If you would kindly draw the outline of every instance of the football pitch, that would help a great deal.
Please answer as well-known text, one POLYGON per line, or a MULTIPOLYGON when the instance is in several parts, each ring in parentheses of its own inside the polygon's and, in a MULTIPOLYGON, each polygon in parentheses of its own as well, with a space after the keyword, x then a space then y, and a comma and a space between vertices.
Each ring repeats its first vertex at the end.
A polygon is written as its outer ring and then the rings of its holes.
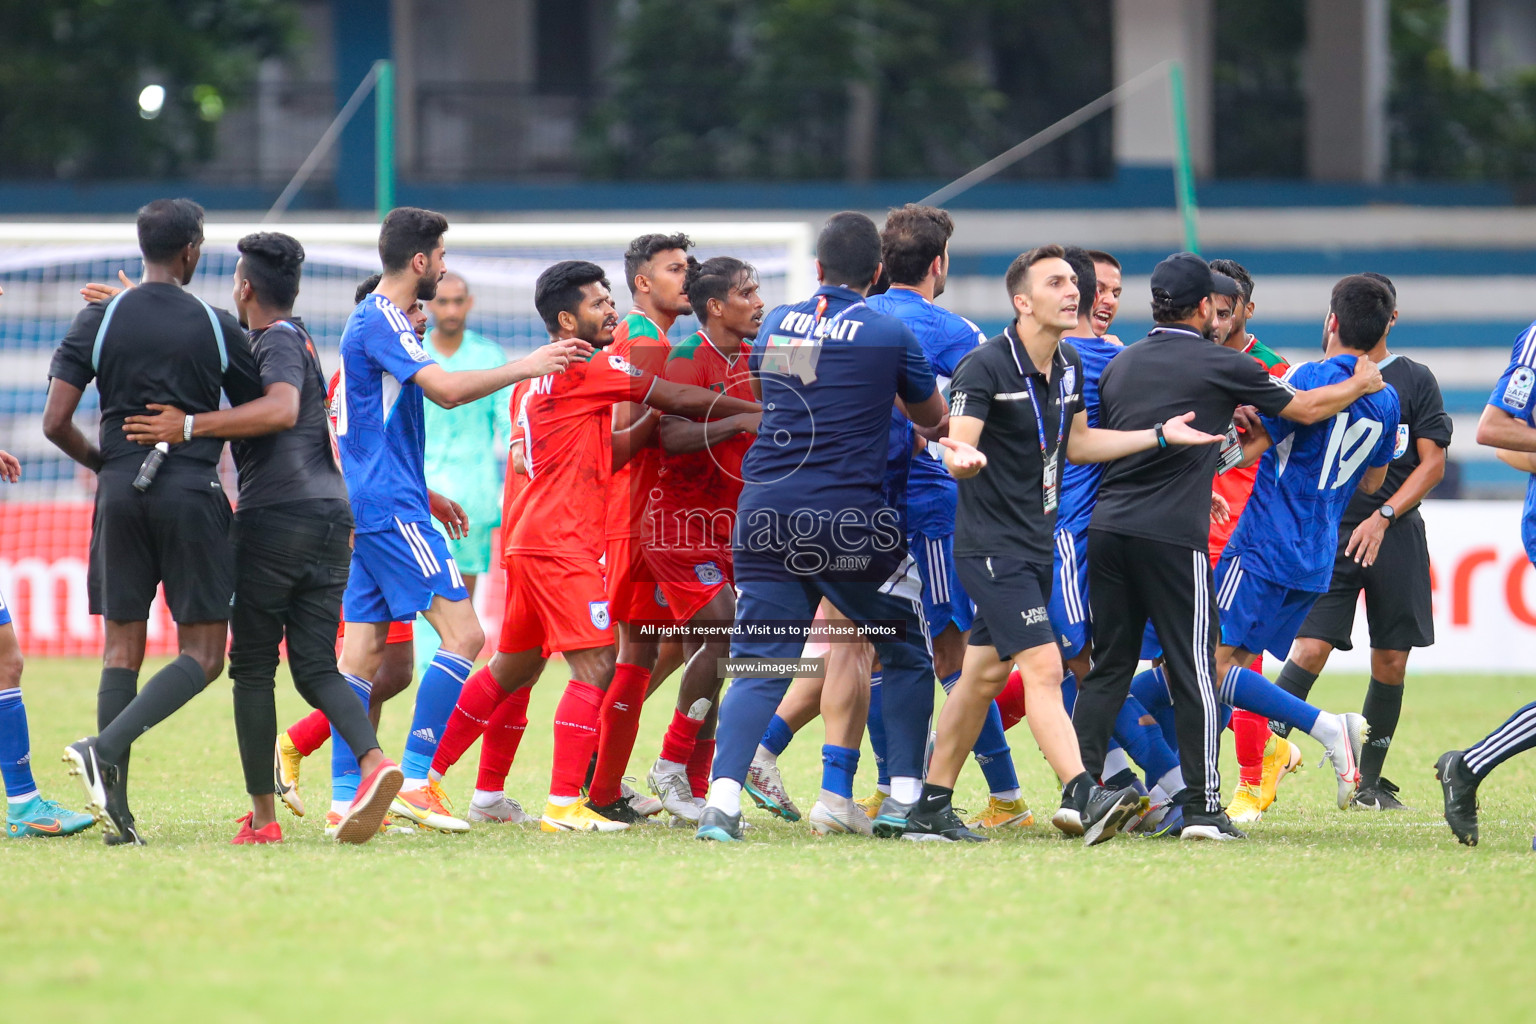
MULTIPOLYGON (((1 841, 0 1020, 657 1020, 986 1019, 1190 1020, 1194 1019, 1531 1021, 1536 1009, 1529 973, 1536 950, 1535 758, 1510 761, 1482 787, 1482 846, 1461 848, 1441 821, 1432 761, 1443 750, 1475 741, 1536 692, 1536 677, 1413 676, 1386 772, 1414 811, 1394 817, 1336 810, 1332 772, 1315 768, 1321 747, 1300 737, 1308 769, 1283 781, 1280 801, 1245 843, 1201 844, 1124 837, 1090 850, 1048 826, 1058 790, 1023 725, 1009 735, 1038 825, 982 846, 824 838, 751 809, 747 844, 699 844, 689 831, 646 826, 620 835, 541 834, 536 827, 477 826, 470 835, 387 835, 359 848, 322 838, 329 748, 306 763, 307 819, 280 814, 286 842, 273 848, 227 846, 245 804, 225 678, 134 748, 132 800, 148 848, 104 849, 97 828, 73 839, 1 841)), ((33 660, 24 677, 38 779, 46 794, 78 807, 81 794, 56 757, 94 723, 95 663, 33 660)), ((527 736, 507 786, 533 812, 548 789, 551 715, 564 677, 557 662, 534 693, 527 736)), ((819 781, 820 724, 813 724, 780 758, 791 793, 807 812, 819 781)), ((632 770, 642 778, 667 719, 673 683, 648 707, 632 770)), ((1365 679, 1340 673, 1320 680, 1313 698, 1328 709, 1358 708, 1365 679)), ((387 751, 398 757, 409 699, 387 708, 381 733, 387 751)), ((475 749, 445 783, 460 810, 467 806, 475 749)), ((976 808, 986 799, 974 764, 962 776, 956 802, 976 808)), ((282 669, 278 691, 283 725, 305 710, 282 669)), ((1228 733, 1222 765, 1229 792, 1237 776, 1228 733)), ((872 786, 873 759, 865 750, 859 795, 872 786)))

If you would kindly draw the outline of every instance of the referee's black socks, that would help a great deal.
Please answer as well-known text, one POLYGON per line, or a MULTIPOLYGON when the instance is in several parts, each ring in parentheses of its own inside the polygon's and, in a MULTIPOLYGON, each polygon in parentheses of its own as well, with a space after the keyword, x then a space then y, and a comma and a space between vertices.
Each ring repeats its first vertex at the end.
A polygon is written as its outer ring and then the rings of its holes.
MULTIPOLYGON (((1318 678, 1317 674, 1306 671, 1292 661, 1287 659, 1275 681, 1279 687, 1301 700, 1306 701, 1313 686, 1318 678)), ((1278 736, 1289 737, 1292 726, 1272 720, 1270 727, 1278 736)))
POLYGON ((1369 725, 1369 738, 1360 756, 1361 788, 1373 787, 1379 781, 1384 762, 1399 720, 1402 703, 1403 686, 1386 685, 1373 677, 1369 683, 1362 711, 1369 725))
MULTIPOLYGON (((138 670, 125 668, 104 668, 101 673, 98 692, 97 731, 101 732, 133 701, 138 691, 138 670)), ((125 750, 117 764, 121 772, 126 774, 128 763, 128 754, 125 750)))
POLYGON ((98 756, 105 762, 121 766, 131 744, 140 735, 172 714, 200 693, 208 684, 203 668, 197 660, 183 653, 147 681, 142 689, 99 733, 97 741, 98 756))

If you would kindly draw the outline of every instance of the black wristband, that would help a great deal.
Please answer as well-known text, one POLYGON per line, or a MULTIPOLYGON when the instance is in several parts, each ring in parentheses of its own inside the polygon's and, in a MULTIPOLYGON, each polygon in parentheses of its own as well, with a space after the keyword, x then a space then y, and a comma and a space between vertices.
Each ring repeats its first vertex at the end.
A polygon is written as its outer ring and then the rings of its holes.
POLYGON ((1154 426, 1155 439, 1156 438, 1158 449, 1163 449, 1167 447, 1167 443, 1164 430, 1164 424, 1160 422, 1154 426))

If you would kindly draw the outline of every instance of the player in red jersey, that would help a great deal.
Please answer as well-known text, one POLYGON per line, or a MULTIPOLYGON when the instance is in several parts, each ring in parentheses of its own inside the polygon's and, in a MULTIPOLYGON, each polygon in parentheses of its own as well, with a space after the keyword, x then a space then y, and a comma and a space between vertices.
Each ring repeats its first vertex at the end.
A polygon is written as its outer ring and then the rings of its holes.
POLYGON ((466 683, 434 757, 431 777, 438 780, 484 730, 502 701, 537 682, 550 653, 562 653, 573 674, 554 715, 554 761, 549 798, 540 825, 547 831, 622 829, 640 817, 623 798, 596 809, 580 797, 581 784, 596 744, 600 708, 615 673, 616 651, 603 572, 604 522, 614 464, 627 461, 633 432, 612 433, 612 406, 633 401, 682 416, 729 415, 757 411, 757 404, 664 380, 607 350, 618 322, 602 267, 582 261, 566 261, 546 269, 536 285, 535 303, 552 337, 585 339, 596 349, 589 361, 532 382, 522 416, 528 480, 511 509, 506 600, 501 636, 493 659, 466 683))
MULTIPOLYGON (((704 418, 663 417, 659 426, 660 470, 645 513, 641 548, 672 616, 693 629, 682 636, 687 655, 673 716, 658 758, 648 773, 649 784, 669 813, 696 824, 707 792, 714 749, 714 724, 721 685, 716 662, 730 655, 730 627, 735 618, 731 541, 737 501, 742 487, 741 463, 756 434, 760 413, 704 418)), ((746 359, 762 322, 764 307, 755 268, 733 257, 715 257, 689 269, 687 295, 702 327, 673 349, 665 365, 664 378, 752 402, 746 359)))
MULTIPOLYGON (((1265 716, 1235 708, 1230 722, 1240 771, 1240 784, 1227 810, 1234 823, 1257 821, 1273 799, 1279 776, 1300 766, 1301 750, 1286 740, 1274 737, 1265 716)), ((1273 376, 1284 377, 1291 367, 1282 357, 1245 330, 1255 308, 1252 299, 1254 281, 1245 268, 1234 260, 1212 260, 1211 269, 1235 280, 1240 294, 1236 298, 1216 295, 1217 342, 1252 356, 1273 376)), ((1226 519, 1213 514, 1209 535, 1209 552, 1213 567, 1217 564, 1249 501, 1259 469, 1257 462, 1247 467, 1234 466, 1213 479, 1213 504, 1219 498, 1226 508, 1226 519)), ((1252 668, 1262 673, 1262 658, 1258 658, 1252 668)))
MULTIPOLYGON (((317 708, 279 735, 274 754, 274 780, 277 793, 295 816, 304 816, 305 808, 298 786, 302 760, 322 747, 331 734, 329 719, 317 708)), ((382 703, 409 687, 413 674, 413 622, 403 621, 390 624, 384 657, 368 699, 370 720, 377 729, 382 703)), ((451 536, 461 536, 467 525, 462 509, 454 502, 435 492, 429 492, 431 511, 451 536)), ((418 337, 425 337, 428 320, 423 304, 417 299, 406 312, 418 337)), ((375 273, 358 285, 354 295, 354 304, 359 303, 378 286, 380 275, 375 273)), ((335 419, 334 397, 340 379, 339 369, 328 381, 327 406, 334 429, 335 419)), ((338 642, 345 637, 345 615, 338 629, 338 642)), ((340 814, 334 806, 332 812, 339 820, 340 814)))
MULTIPOLYGON (((618 662, 600 714, 599 739, 588 792, 593 806, 607 805, 624 793, 623 778, 633 751, 644 699, 681 664, 681 647, 675 643, 661 645, 640 635, 642 624, 669 624, 674 617, 662 602, 656 581, 640 552, 641 522, 649 496, 656 485, 661 460, 656 431, 658 419, 636 403, 622 403, 614 411, 614 430, 630 433, 633 458, 613 472, 606 518, 606 571, 610 615, 618 632, 618 662)), ((610 351, 649 373, 661 376, 670 350, 667 334, 679 316, 692 313, 686 289, 691 241, 685 234, 645 234, 631 241, 624 255, 626 280, 635 306, 618 324, 610 351)), ((634 795, 654 807, 656 801, 634 795)))

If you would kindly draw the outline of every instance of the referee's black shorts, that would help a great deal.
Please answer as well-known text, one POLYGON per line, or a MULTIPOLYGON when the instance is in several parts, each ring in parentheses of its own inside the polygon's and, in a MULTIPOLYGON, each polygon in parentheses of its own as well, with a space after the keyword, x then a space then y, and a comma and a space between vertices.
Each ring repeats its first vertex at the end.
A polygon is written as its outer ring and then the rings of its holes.
POLYGON ((1364 590, 1370 642, 1372 649, 1402 651, 1434 644, 1430 572, 1425 523, 1416 508, 1386 530, 1376 561, 1366 569, 1344 554, 1349 533, 1344 534, 1339 545, 1329 591, 1317 600, 1297 634, 1299 638, 1319 639, 1344 652, 1352 649, 1352 634, 1359 593, 1364 590))
POLYGON ((1009 660, 1020 651, 1055 643, 1055 636, 1047 613, 1054 573, 1051 562, 1039 564, 1015 557, 997 556, 957 556, 954 563, 962 585, 977 609, 969 637, 969 646, 994 647, 1002 660, 1009 660))
POLYGON ((98 474, 88 573, 89 611, 112 621, 147 621, 159 585, 164 582, 167 605, 177 624, 229 620, 235 580, 234 552, 230 534, 232 511, 214 466, 165 464, 147 492, 138 492, 132 485, 139 465, 108 466, 98 474))

